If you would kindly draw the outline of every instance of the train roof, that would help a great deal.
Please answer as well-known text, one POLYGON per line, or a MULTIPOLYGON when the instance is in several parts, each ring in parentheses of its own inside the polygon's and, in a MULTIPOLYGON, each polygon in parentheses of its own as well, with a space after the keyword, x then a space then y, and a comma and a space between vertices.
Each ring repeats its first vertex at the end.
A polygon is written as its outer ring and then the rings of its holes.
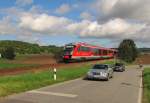
POLYGON ((108 48, 103 47, 99 46, 97 46, 90 44, 82 42, 77 42, 73 43, 65 44, 67 45, 76 45, 87 46, 93 48, 99 48, 108 50, 117 51, 116 49, 108 48))

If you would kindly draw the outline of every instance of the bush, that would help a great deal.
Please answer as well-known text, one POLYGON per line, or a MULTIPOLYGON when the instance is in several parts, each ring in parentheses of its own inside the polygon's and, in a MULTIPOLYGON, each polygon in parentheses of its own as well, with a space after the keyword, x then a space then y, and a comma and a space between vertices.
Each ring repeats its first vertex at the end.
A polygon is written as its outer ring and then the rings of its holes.
POLYGON ((14 59, 16 55, 15 56, 15 52, 14 48, 10 47, 7 47, 4 51, 3 49, 1 56, 2 54, 2 58, 9 59, 9 60, 13 60, 14 59))
POLYGON ((64 60, 62 58, 63 54, 63 50, 61 49, 59 50, 58 50, 54 52, 53 53, 54 57, 57 62, 62 62, 64 60))

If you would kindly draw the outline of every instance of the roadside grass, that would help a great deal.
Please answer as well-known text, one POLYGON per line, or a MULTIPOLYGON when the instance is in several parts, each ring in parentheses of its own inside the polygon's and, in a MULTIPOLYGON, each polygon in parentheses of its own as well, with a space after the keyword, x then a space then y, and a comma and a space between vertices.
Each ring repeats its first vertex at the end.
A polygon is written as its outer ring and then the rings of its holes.
MULTIPOLYGON (((57 71, 57 79, 55 82, 53 79, 53 71, 54 70, 50 69, 46 71, 42 71, 33 73, 28 73, 17 75, 12 76, 8 76, 0 77, 0 97, 2 97, 7 96, 11 94, 18 93, 30 90, 35 89, 49 85, 51 85, 57 83, 63 82, 69 80, 75 79, 81 77, 83 77, 92 66, 94 64, 87 63, 86 64, 82 64, 76 65, 72 67, 71 66, 60 68, 57 71)), ((103 61, 103 63, 110 64, 114 63, 112 62, 114 61, 103 61)))
POLYGON ((69 68, 59 69, 57 72, 57 79, 55 82, 53 79, 53 72, 52 70, 46 71, 35 73, 28 73, 20 75, 12 76, 10 76, 0 77, 0 97, 6 96, 12 94, 26 91, 38 88, 49 85, 61 82, 78 78, 85 75, 88 70, 91 66, 92 65, 84 65, 82 66, 78 66, 69 68))
POLYGON ((143 103, 150 103, 150 67, 148 68, 144 68, 143 79, 144 88, 143 99, 143 103))
POLYGON ((16 68, 29 67, 35 67, 39 65, 35 64, 20 64, 6 63, 0 63, 0 70, 5 69, 12 69, 16 68))

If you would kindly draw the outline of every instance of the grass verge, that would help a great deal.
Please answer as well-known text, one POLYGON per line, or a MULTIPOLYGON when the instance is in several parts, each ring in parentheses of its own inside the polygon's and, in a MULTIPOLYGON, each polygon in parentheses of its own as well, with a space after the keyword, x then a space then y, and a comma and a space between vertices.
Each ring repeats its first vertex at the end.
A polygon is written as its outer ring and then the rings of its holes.
POLYGON ((11 69, 15 68, 28 67, 34 67, 39 65, 33 64, 20 64, 6 63, 0 63, 0 70, 5 69, 11 69))
POLYGON ((149 68, 145 68, 144 70, 143 77, 144 91, 143 96, 143 103, 150 103, 150 66, 149 68))
POLYGON ((52 71, 47 71, 36 73, 29 73, 21 75, 11 76, 0 77, 0 94, 1 98, 3 96, 11 95, 10 94, 22 92, 38 88, 48 85, 69 80, 75 79, 80 77, 86 74, 86 73, 90 67, 90 65, 86 65, 82 66, 83 67, 79 66, 70 68, 66 68, 58 70, 57 75, 57 79, 55 82, 53 79, 53 71, 51 70, 52 71))
MULTIPOLYGON (((78 78, 84 76, 91 67, 94 64, 86 63, 88 64, 81 65, 77 65, 73 67, 68 67, 60 69, 57 72, 57 79, 55 82, 53 79, 53 70, 39 72, 33 73, 28 73, 20 75, 10 76, 8 76, 0 77, 0 97, 6 96, 12 94, 26 91, 30 90, 35 89, 49 85, 61 82, 78 78)), ((113 64, 113 61, 103 61, 103 63, 108 64, 113 64)))

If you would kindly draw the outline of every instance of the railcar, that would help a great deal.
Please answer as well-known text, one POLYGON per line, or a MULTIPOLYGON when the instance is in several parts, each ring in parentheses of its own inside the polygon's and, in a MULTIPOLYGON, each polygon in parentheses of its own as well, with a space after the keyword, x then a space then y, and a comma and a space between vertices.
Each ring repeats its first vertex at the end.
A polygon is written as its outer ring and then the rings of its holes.
POLYGON ((114 58, 117 52, 117 50, 108 48, 100 47, 101 46, 96 46, 85 43, 69 43, 71 44, 67 44, 64 46, 63 59, 65 62, 69 62, 75 60, 88 60, 101 59, 114 58))

